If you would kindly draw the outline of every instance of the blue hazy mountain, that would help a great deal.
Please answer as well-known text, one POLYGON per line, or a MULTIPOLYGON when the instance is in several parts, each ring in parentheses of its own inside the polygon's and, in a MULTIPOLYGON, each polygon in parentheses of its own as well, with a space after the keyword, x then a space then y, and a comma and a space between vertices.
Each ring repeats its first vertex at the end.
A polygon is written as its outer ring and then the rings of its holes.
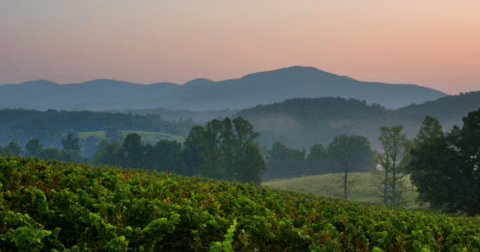
POLYGON ((73 109, 99 111, 109 109, 136 109, 155 108, 180 109, 195 111, 230 109, 245 109, 261 104, 269 104, 295 98, 338 97, 366 100, 367 104, 377 103, 389 109, 394 109, 407 106, 413 103, 419 104, 449 95, 436 90, 412 84, 391 84, 376 82, 362 82, 346 76, 341 76, 310 67, 295 66, 276 70, 253 73, 237 79, 231 79, 217 82, 206 79, 195 79, 182 85, 165 82, 146 85, 107 79, 98 79, 82 83, 62 85, 44 80, 31 81, 18 84, 0 85, 0 108, 14 108, 35 109, 45 111, 49 109, 73 109))

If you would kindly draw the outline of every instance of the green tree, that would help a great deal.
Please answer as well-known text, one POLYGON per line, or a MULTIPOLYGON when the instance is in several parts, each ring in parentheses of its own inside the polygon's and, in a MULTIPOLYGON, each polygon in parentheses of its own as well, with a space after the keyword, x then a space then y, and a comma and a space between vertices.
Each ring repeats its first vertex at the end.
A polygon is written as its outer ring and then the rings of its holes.
MULTIPOLYGON (((97 148, 98 146, 97 151, 105 147, 109 144, 108 140, 104 139, 103 138, 97 146, 97 148)), ((121 145, 122 143, 123 142, 117 141, 115 141, 121 145)))
POLYGON ((120 157, 120 153, 121 145, 119 141, 115 141, 114 143, 108 144, 106 140, 104 139, 103 139, 98 150, 95 154, 93 158, 95 165, 99 165, 116 166, 121 167, 121 163, 119 159, 120 157), (107 145, 102 145, 105 144, 107 145))
POLYGON ((287 178, 292 177, 300 176, 304 170, 303 168, 305 163, 305 156, 306 150, 298 151, 300 150, 293 150, 287 147, 279 142, 277 142, 272 145, 272 150, 269 151, 269 156, 266 161, 267 169, 271 172, 270 176, 287 178))
MULTIPOLYGON (((378 159, 378 157, 385 157, 379 153, 375 151, 376 155, 376 159, 380 165, 381 164, 384 171, 381 172, 376 169, 373 169, 372 174, 381 182, 372 181, 374 185, 378 186, 379 189, 384 191, 384 195, 380 195, 380 202, 385 203, 385 198, 391 201, 393 194, 392 195, 393 187, 393 182, 392 175, 386 175, 381 173, 385 173, 385 170, 392 171, 391 163, 388 163, 381 159, 382 158, 378 159), (386 198, 385 195, 385 190, 386 192, 386 198), (387 169, 384 168, 387 167, 387 169), (384 182, 387 181, 387 183, 384 182)), ((395 184, 396 188, 395 193, 395 205, 399 207, 405 207, 409 205, 409 199, 406 194, 407 191, 414 192, 412 187, 408 188, 406 185, 404 180, 402 180, 405 175, 401 176, 396 176, 395 184)), ((399 169, 403 163, 401 161, 397 167, 397 172, 399 169)))
POLYGON ((429 116, 426 116, 418 133, 414 141, 415 144, 418 145, 421 143, 428 141, 435 138, 440 138, 444 136, 444 134, 442 130, 442 126, 440 124, 437 119, 429 116))
POLYGON ((200 169, 200 165, 205 161, 205 157, 201 153, 204 152, 204 147, 202 143, 203 139, 203 135, 205 134, 205 130, 202 126, 196 125, 190 131, 189 136, 185 140, 183 144, 182 157, 186 165, 186 169, 184 175, 191 176, 195 175, 200 169))
POLYGON ((206 129, 200 142, 202 144, 203 150, 201 156, 205 157, 205 161, 200 165, 200 170, 196 173, 200 176, 207 177, 215 179, 225 179, 225 174, 222 168, 223 162, 224 164, 222 150, 218 146, 221 141, 217 138, 221 130, 221 123, 218 119, 214 119, 206 124, 206 129))
POLYGON ((419 147, 412 150, 411 153, 412 159, 407 168, 411 175, 412 182, 416 185, 419 192, 423 196, 426 201, 430 202, 431 206, 443 212, 452 213, 456 211, 464 212, 469 216, 473 216, 480 213, 480 198, 479 194, 480 188, 480 109, 469 113, 467 117, 463 117, 463 127, 454 126, 451 132, 444 136, 433 137, 427 141, 421 142, 419 147))
MULTIPOLYGON (((255 138, 259 137, 261 135, 258 133, 253 131, 254 127, 246 119, 245 121, 242 117, 238 117, 233 120, 236 135, 232 136, 234 138, 229 140, 234 147, 234 163, 232 167, 236 177, 240 176, 245 178, 246 177, 239 174, 245 174, 244 168, 255 174, 251 174, 252 178, 262 177, 263 171, 266 167, 262 163, 257 160, 257 154, 251 152, 259 152, 258 144, 254 143, 255 138), (251 145, 256 145, 256 147, 252 149, 251 145), (248 166, 244 166, 249 162, 252 162, 248 166), (248 157, 243 155, 247 155, 248 151, 248 157)), ((228 125, 228 116, 224 121, 224 125, 228 125)), ((262 155, 259 153, 260 157, 262 155)))
POLYGON ((68 137, 64 140, 62 140, 63 148, 65 150, 71 150, 79 154, 80 154, 80 150, 81 148, 79 144, 79 141, 78 134, 70 133, 66 136, 68 137))
POLYGON ((146 155, 144 156, 145 160, 142 162, 148 170, 155 170, 158 172, 163 172, 180 174, 184 174, 186 169, 185 163, 181 157, 181 144, 175 141, 170 141, 163 139, 154 146, 147 144, 146 149, 146 155))
MULTIPOLYGON (((244 165, 249 162, 246 156, 245 157, 248 147, 259 134, 253 131, 253 126, 247 121, 240 117, 236 118, 232 121, 227 117, 222 121, 214 119, 206 124, 205 128, 199 126, 193 127, 189 135, 184 144, 184 149, 183 156, 190 156, 191 161, 186 160, 187 166, 189 162, 199 166, 195 174, 196 175, 218 179, 223 179, 233 181, 240 179, 244 173, 243 169, 248 169, 252 172, 252 165, 245 167, 244 165)), ((255 177, 262 172, 263 167, 258 164, 256 174, 251 176, 255 177)), ((249 156, 248 158, 255 158, 254 154, 249 156)), ((259 164, 255 160, 251 160, 252 163, 259 164)))
POLYGON ((404 126, 400 125, 391 128, 385 127, 381 127, 380 130, 381 135, 380 135, 379 139, 382 144, 384 151, 383 155, 377 155, 376 161, 381 164, 384 169, 385 173, 384 188, 384 199, 383 201, 386 206, 387 203, 388 175, 391 170, 392 173, 392 206, 395 206, 395 202, 397 194, 396 191, 396 182, 402 178, 407 174, 397 177, 396 174, 397 171, 403 170, 404 167, 398 166, 401 162, 408 150, 408 140, 405 134, 401 135, 401 132, 404 126))
POLYGON ((141 136, 136 133, 129 133, 125 139, 124 143, 120 149, 118 153, 120 163, 122 167, 140 168, 146 165, 142 162, 146 159, 144 157, 146 153, 145 147, 141 142, 141 136))
POLYGON ((27 152, 26 156, 39 157, 40 154, 43 150, 43 144, 41 144, 41 141, 37 138, 36 138, 28 141, 26 145, 27 151, 27 152))
POLYGON ((326 149, 321 145, 323 144, 319 143, 314 145, 310 148, 310 153, 307 155, 305 163, 308 171, 308 175, 316 175, 329 173, 328 169, 327 156, 326 149))
POLYGON ((362 136, 352 136, 342 135, 344 136, 335 137, 329 144, 327 150, 329 160, 329 164, 336 170, 340 170, 344 173, 343 180, 344 198, 347 199, 347 184, 348 172, 354 171, 353 170, 355 163, 367 163, 367 161, 371 156, 372 151, 370 145, 370 144, 366 138, 362 136))
POLYGON ((240 162, 240 167, 243 168, 239 171, 238 180, 244 183, 253 182, 258 185, 260 185, 262 181, 263 171, 267 172, 268 171, 264 160, 258 149, 258 144, 248 143, 245 149, 244 158, 240 162))
POLYGON ((229 117, 226 117, 222 123, 221 121, 220 137, 222 140, 219 145, 223 153, 224 157, 224 163, 223 167, 225 167, 225 178, 229 181, 233 181, 236 176, 237 167, 235 167, 239 162, 240 159, 239 154, 239 143, 234 135, 233 126, 229 117))
MULTIPOLYGON (((406 162, 402 166, 407 167, 409 162, 412 158, 411 151, 412 150, 419 147, 422 144, 431 141, 435 139, 443 138, 445 136, 443 132, 442 127, 437 119, 430 116, 426 116, 419 131, 413 141, 408 147, 409 150, 406 155, 406 162)), ((419 203, 420 206, 423 206, 425 202, 425 198, 423 194, 419 194, 419 196, 415 200, 416 203, 419 203)), ((439 208, 439 206, 435 206, 435 208, 439 208)))

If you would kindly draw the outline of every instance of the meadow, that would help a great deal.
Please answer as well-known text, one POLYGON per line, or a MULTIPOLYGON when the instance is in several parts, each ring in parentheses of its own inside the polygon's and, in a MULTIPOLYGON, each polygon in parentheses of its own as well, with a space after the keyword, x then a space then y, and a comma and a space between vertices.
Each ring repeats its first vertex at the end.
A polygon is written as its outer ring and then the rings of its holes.
MULTIPOLYGON (((262 186, 284 190, 290 190, 296 192, 309 194, 310 193, 319 196, 334 198, 343 198, 344 195, 343 182, 344 173, 327 174, 308 176, 304 176, 296 178, 280 179, 275 179, 271 181, 261 183, 262 186)), ((377 204, 383 204, 383 200, 379 196, 383 196, 383 185, 372 172, 358 173, 348 173, 347 180, 347 200, 377 204)), ((420 209, 434 211, 430 208, 430 204, 427 202, 422 206, 414 201, 418 195, 416 188, 410 181, 410 175, 408 174, 399 181, 404 181, 405 189, 403 195, 406 204, 400 206, 396 206, 411 210, 420 209)), ((391 172, 388 177, 391 181, 391 172)), ((383 176, 384 172, 378 172, 383 176)), ((398 191, 398 183, 397 188, 398 191)))

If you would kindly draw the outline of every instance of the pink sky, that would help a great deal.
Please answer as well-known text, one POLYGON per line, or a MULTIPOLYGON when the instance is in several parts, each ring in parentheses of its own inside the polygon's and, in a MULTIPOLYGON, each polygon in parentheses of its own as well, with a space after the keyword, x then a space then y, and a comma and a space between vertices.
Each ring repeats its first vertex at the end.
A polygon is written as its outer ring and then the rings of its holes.
POLYGON ((480 90, 480 0, 445 1, 441 0, 364 1, 352 0, 325 1, 305 0, 288 1, 280 0, 252 0, 234 1, 190 0, 186 1, 172 0, 44 0, 40 1, 22 0, 1 0, 0 5, 0 84, 15 83, 39 79, 46 79, 60 84, 75 83, 104 78, 147 84, 162 82, 184 83, 196 78, 206 78, 216 81, 241 77, 250 73, 278 69, 297 65, 310 66, 339 75, 346 75, 358 80, 392 83, 410 83, 432 88, 451 94, 480 90))

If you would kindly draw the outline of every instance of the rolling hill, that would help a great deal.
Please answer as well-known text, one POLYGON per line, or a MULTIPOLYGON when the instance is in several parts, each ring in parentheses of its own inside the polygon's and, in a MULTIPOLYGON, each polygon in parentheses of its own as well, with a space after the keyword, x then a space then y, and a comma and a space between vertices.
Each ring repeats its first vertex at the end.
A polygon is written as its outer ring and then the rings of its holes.
POLYGON ((411 84, 389 84, 377 82, 363 82, 344 76, 340 76, 311 67, 296 66, 276 70, 249 74, 241 78, 215 82, 207 79, 196 79, 181 85, 166 82, 144 85, 108 79, 99 79, 77 84, 68 84, 62 85, 44 80, 31 81, 19 84, 12 84, 0 85, 0 108, 12 108, 35 109, 45 111, 49 109, 75 109, 97 111, 111 109, 137 109, 156 108, 179 109, 195 111, 230 109, 246 109, 257 105, 284 101, 285 99, 300 98, 336 97, 365 100, 370 104, 377 103, 390 109, 400 108, 415 103, 419 104, 427 101, 431 101, 448 95, 440 91, 411 84))

